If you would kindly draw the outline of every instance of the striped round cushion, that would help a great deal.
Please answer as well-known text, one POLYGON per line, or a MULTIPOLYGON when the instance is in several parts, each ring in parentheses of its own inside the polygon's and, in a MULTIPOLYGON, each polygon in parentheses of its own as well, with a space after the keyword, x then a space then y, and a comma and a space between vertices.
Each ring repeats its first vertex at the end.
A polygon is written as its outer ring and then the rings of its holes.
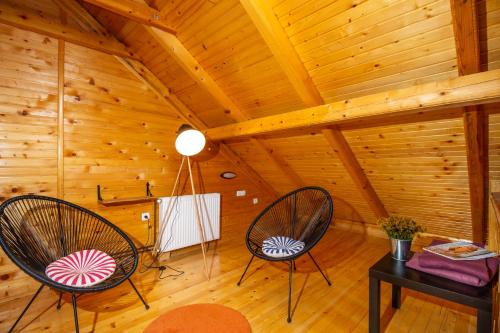
POLYGON ((269 257, 273 257, 278 258, 291 256, 303 250, 304 246, 304 242, 298 241, 288 237, 282 236, 273 236, 263 241, 262 252, 269 257))
POLYGON ((92 249, 88 250, 77 251, 59 259, 48 265, 45 271, 46 275, 55 282, 65 285, 75 287, 89 287, 99 283, 107 279, 114 273, 116 266, 115 260, 107 254, 98 250, 92 249))

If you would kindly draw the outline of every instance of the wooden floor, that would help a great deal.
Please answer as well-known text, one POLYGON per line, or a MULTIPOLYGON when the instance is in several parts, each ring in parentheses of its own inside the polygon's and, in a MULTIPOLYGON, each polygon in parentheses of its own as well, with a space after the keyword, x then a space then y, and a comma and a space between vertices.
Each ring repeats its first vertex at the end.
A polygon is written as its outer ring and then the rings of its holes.
MULTIPOLYGON (((202 272, 201 254, 198 248, 173 255, 166 263, 186 272, 181 277, 158 280, 156 270, 150 270, 144 273, 135 272, 134 280, 152 308, 147 312, 127 284, 105 293, 80 297, 78 309, 81 332, 141 332, 153 320, 166 311, 185 304, 198 303, 220 303, 238 310, 247 317, 255 333, 264 332, 367 332, 368 316, 368 268, 388 250, 386 240, 336 229, 330 230, 312 253, 325 269, 333 284, 330 288, 305 256, 296 263, 298 271, 293 278, 293 321, 289 325, 286 320, 288 280, 287 267, 283 264, 270 264, 256 259, 241 287, 235 285, 250 257, 243 242, 245 226, 224 228, 221 242, 210 250, 212 280, 206 281, 202 272)), ((474 310, 417 293, 403 291, 403 309, 393 312, 389 306, 390 289, 383 282, 381 311, 386 332, 475 332, 475 315, 474 310)), ((71 303, 65 303, 60 311, 56 310, 57 295, 52 291, 45 289, 20 324, 21 332, 71 332, 74 328, 71 303)), ((0 323, 0 332, 6 332, 29 299, 24 298, 12 301, 8 309, 0 309, 4 313, 9 312, 0 323)))

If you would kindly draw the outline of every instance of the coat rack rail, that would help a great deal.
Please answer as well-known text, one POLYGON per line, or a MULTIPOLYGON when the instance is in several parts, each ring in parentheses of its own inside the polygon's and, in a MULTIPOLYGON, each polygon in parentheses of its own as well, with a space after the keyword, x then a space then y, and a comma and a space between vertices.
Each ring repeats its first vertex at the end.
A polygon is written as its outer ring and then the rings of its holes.
POLYGON ((146 184, 146 195, 141 197, 133 197, 113 199, 103 199, 101 193, 101 189, 100 185, 97 185, 97 197, 98 203, 102 205, 107 207, 116 206, 136 204, 152 202, 158 199, 151 193, 149 181, 146 184))

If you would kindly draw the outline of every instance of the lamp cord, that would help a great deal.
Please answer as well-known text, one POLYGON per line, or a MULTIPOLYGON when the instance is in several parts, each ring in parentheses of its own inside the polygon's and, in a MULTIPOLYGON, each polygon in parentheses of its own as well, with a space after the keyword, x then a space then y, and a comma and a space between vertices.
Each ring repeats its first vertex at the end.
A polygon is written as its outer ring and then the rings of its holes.
MULTIPOLYGON (((173 232, 174 224, 178 221, 177 217, 179 214, 178 200, 180 193, 180 186, 177 186, 177 192, 175 198, 171 198, 170 200, 174 200, 175 213, 173 219, 171 219, 170 228, 170 235, 165 244, 160 248, 158 253, 153 257, 150 264, 145 263, 144 256, 145 251, 142 251, 140 261, 141 259, 141 269, 139 270, 140 274, 145 272, 152 268, 160 270, 160 274, 158 278, 162 279, 170 277, 177 277, 183 275, 185 272, 181 270, 173 268, 172 266, 166 264, 162 265, 158 264, 154 265, 155 262, 159 263, 166 250, 170 244, 173 238, 173 232), (173 271, 177 273, 163 276, 164 272, 168 269, 173 271)), ((151 237, 152 228, 150 219, 148 219, 148 231, 147 240, 145 244, 144 248, 147 248, 151 246, 154 246, 153 241, 154 237, 151 237)), ((167 223, 168 221, 161 220, 164 222, 162 223, 167 223)), ((179 183, 181 183, 180 179, 179 177, 179 183)))

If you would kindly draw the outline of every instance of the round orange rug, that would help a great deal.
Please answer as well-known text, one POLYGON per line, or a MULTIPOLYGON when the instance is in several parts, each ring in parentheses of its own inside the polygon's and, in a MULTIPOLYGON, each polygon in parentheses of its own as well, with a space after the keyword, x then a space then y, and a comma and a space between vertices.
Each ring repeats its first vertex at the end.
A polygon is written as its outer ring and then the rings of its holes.
POLYGON ((251 327, 247 320, 240 312, 225 306, 217 304, 193 304, 174 309, 162 315, 155 320, 145 329, 144 333, 251 333, 251 327))

